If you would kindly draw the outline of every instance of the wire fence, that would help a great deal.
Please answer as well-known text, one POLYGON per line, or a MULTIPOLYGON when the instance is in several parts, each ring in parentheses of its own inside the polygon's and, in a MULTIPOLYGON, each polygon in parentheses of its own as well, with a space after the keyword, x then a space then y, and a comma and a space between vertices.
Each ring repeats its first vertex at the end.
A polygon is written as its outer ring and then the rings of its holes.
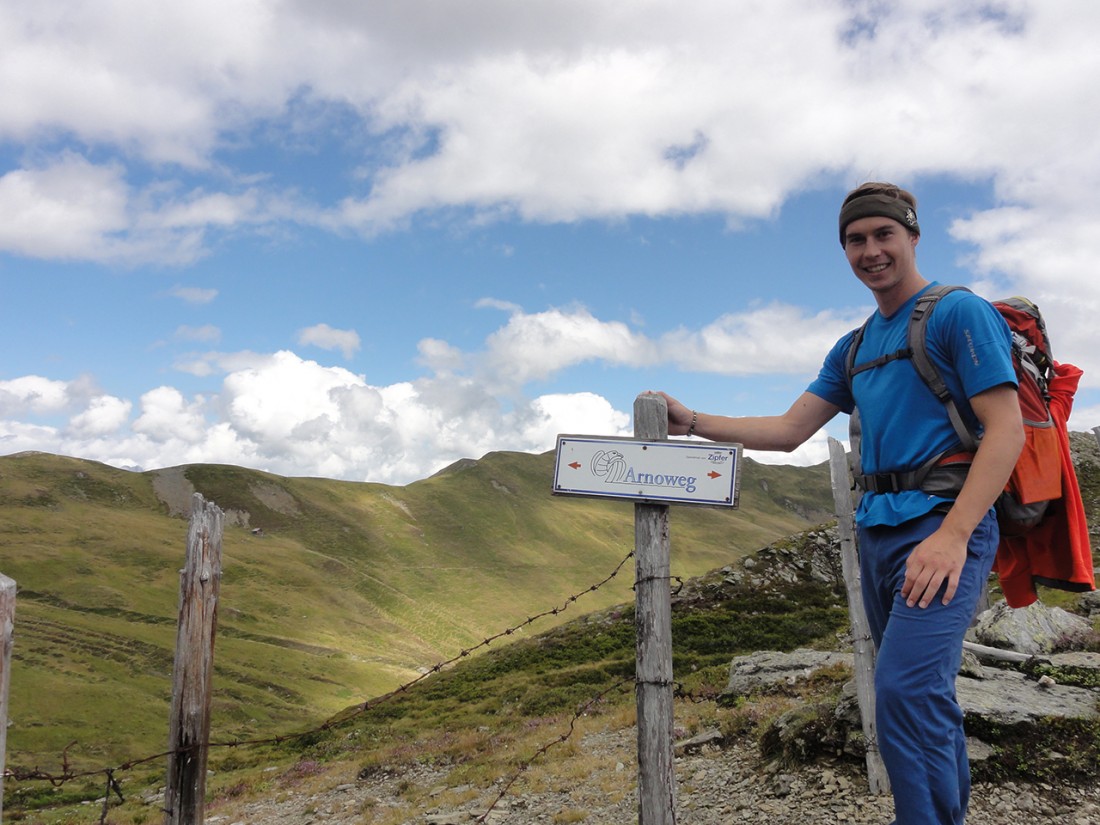
MULTIPOLYGON (((54 772, 38 769, 5 768, 4 778, 20 782, 43 781, 57 788, 76 780, 104 777, 105 787, 99 825, 106 825, 112 799, 116 798, 120 804, 126 801, 116 776, 144 765, 166 759, 174 753, 184 753, 202 748, 243 748, 282 744, 311 737, 342 725, 404 694, 423 681, 494 643, 507 638, 543 619, 561 614, 585 596, 598 591, 617 578, 626 564, 636 554, 631 550, 606 577, 567 598, 562 604, 529 616, 517 624, 492 635, 448 659, 437 663, 420 675, 385 694, 364 701, 355 707, 354 712, 301 731, 258 738, 242 738, 220 741, 212 739, 180 751, 164 751, 130 759, 114 765, 85 770, 76 770, 70 766, 69 750, 80 743, 71 742, 60 755, 61 771, 54 772)), ((503 784, 496 798, 475 821, 483 822, 533 763, 556 746, 567 742, 575 732, 578 720, 609 695, 635 682, 633 676, 622 679, 601 691, 577 708, 568 722, 565 732, 536 749, 503 784)), ((693 696, 677 683, 676 696, 696 701, 707 701, 711 696, 693 696)), ((683 585, 682 579, 674 575, 671 580, 683 585)))

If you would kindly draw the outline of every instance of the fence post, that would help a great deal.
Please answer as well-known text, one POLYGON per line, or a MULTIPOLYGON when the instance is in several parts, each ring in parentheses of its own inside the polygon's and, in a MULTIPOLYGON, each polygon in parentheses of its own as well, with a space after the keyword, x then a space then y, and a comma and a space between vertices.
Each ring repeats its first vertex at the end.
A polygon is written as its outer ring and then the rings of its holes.
POLYGON ((168 772, 165 799, 165 825, 202 825, 204 818, 204 802, 210 719, 214 643, 221 572, 223 513, 215 504, 205 502, 201 494, 195 493, 192 498, 186 562, 181 572, 179 612, 173 679, 173 691, 169 738, 168 772))
MULTIPOLYGON (((635 503, 636 694, 639 773, 639 825, 672 825, 675 821, 675 779, 673 759, 673 700, 669 512, 669 505, 635 503)), ((635 437, 644 440, 665 440, 668 432, 667 404, 662 396, 644 392, 636 398, 634 407, 635 437)))
POLYGON ((16 581, 0 573, 0 823, 3 819, 3 780, 6 762, 6 734, 8 722, 8 702, 10 679, 10 667, 13 642, 14 620, 16 597, 16 581))
POLYGON ((876 795, 890 793, 890 784, 878 747, 875 707, 874 675, 876 654, 865 613, 860 585, 860 576, 848 461, 842 444, 834 438, 828 438, 831 479, 840 540, 842 568, 847 592, 853 640, 856 689, 866 747, 866 762, 870 791, 876 795))

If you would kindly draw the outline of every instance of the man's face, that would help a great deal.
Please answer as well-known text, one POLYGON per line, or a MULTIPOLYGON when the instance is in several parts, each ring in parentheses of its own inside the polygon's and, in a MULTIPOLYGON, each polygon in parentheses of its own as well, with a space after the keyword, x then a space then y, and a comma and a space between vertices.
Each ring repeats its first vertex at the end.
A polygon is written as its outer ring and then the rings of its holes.
POLYGON ((887 292, 901 285, 904 289, 920 277, 916 267, 915 250, 919 237, 911 233, 900 223, 890 218, 874 216, 852 221, 845 229, 845 252, 854 274, 871 290, 877 292, 887 292))

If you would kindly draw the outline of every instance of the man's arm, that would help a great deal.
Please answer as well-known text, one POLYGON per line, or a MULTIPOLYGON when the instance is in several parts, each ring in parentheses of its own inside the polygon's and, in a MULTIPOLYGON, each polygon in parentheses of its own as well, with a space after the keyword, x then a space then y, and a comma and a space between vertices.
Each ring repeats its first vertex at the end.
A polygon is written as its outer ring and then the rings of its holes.
POLYGON ((697 413, 665 393, 661 393, 668 405, 669 435, 687 435, 695 415, 694 434, 711 440, 740 443, 746 448, 758 450, 792 451, 805 442, 840 411, 838 407, 811 393, 805 391, 783 415, 758 417, 731 417, 697 413))
POLYGON ((965 560, 970 535, 1003 490, 1011 474, 1024 443, 1024 432, 1016 390, 1013 386, 1001 385, 970 398, 971 405, 985 431, 963 487, 939 529, 916 547, 909 556, 902 595, 910 606, 919 603, 922 608, 929 604, 945 580, 948 584, 943 599, 944 604, 949 603, 954 596, 965 560))

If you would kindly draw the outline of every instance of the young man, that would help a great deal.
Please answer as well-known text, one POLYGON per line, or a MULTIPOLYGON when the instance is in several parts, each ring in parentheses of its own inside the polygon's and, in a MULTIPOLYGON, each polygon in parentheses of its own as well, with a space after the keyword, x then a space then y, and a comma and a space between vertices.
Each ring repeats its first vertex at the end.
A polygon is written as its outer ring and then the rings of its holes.
MULTIPOLYGON (((928 323, 927 346, 964 415, 978 424, 983 435, 962 489, 955 499, 941 498, 913 489, 864 493, 857 511, 862 582, 866 611, 878 652, 876 672, 877 724, 880 750, 892 783, 897 825, 962 825, 969 800, 970 782, 961 711, 955 697, 955 678, 961 662, 962 642, 993 564, 999 536, 992 505, 1008 480, 1024 440, 1007 324, 990 304, 972 293, 957 290, 941 298, 928 323)), ((952 451, 958 441, 943 404, 927 388, 906 356, 855 373, 849 386, 845 365, 854 332, 847 334, 831 349, 817 378, 786 412, 778 416, 733 418, 696 412, 668 396, 669 435, 693 434, 720 441, 740 442, 749 449, 790 451, 807 440, 839 412, 859 412, 862 431, 861 464, 866 475, 914 471, 939 454, 952 451)), ((915 254, 920 235, 913 195, 891 184, 867 183, 848 193, 840 211, 840 240, 854 275, 872 291, 878 308, 868 324, 854 361, 856 367, 905 348, 909 318, 918 295, 931 285, 918 271, 915 254)))

